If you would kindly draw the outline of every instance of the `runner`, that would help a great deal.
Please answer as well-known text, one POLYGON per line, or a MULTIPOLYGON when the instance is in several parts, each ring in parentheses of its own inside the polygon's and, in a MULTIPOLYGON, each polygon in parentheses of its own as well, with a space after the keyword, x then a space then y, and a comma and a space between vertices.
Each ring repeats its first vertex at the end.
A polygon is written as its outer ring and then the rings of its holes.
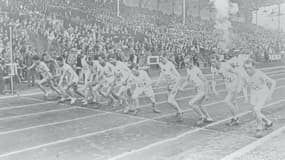
POLYGON ((127 88, 128 90, 127 85, 128 79, 131 75, 132 74, 131 71, 127 65, 127 64, 117 60, 116 59, 115 55, 110 55, 109 58, 110 63, 114 66, 115 80, 114 88, 111 92, 111 94, 120 104, 121 106, 123 103, 127 103, 127 88))
POLYGON ((85 57, 83 60, 84 64, 83 66, 83 70, 85 77, 85 95, 85 99, 81 102, 83 102, 83 105, 88 105, 89 103, 94 104, 92 103, 96 103, 95 98, 95 96, 93 92, 93 88, 96 84, 97 83, 96 78, 97 70, 96 61, 93 61, 91 57, 85 57), (91 99, 91 103, 90 101, 91 99))
POLYGON ((60 101, 61 102, 63 102, 67 100, 68 97, 71 101, 70 104, 74 104, 75 103, 77 99, 75 96, 76 95, 81 96, 79 97, 83 97, 85 96, 78 91, 78 86, 79 78, 75 71, 74 70, 70 65, 65 63, 63 57, 58 57, 56 60, 59 66, 62 71, 62 75, 61 75, 59 83, 59 87, 61 90, 64 96, 60 101), (73 92, 71 90, 72 88, 73 92))
POLYGON ((177 116, 179 119, 179 121, 181 121, 183 117, 183 112, 176 100, 175 97, 177 94, 178 90, 181 80, 181 76, 176 69, 174 64, 163 57, 160 57, 160 61, 159 65, 161 70, 161 73, 156 85, 158 86, 159 82, 160 84, 162 80, 165 80, 167 84, 168 90, 168 103, 172 105, 176 110, 177 112, 177 116))
POLYGON ((114 99, 116 99, 112 96, 111 92, 114 87, 115 79, 115 75, 114 66, 108 62, 106 62, 105 57, 104 55, 99 55, 98 58, 100 69, 99 67, 100 76, 99 81, 100 81, 96 88, 97 92, 102 96, 108 99, 109 100, 108 105, 110 105, 113 107, 114 103, 114 99))
POLYGON ((248 89, 246 83, 247 75, 243 67, 245 61, 248 60, 248 56, 247 56, 243 54, 240 54, 233 57, 233 58, 229 60, 229 61, 237 72, 239 74, 240 84, 239 89, 240 87, 242 92, 246 103, 249 101, 248 98, 248 89))
MULTIPOLYGON (((213 94, 217 96, 219 94, 216 89, 217 83, 217 81, 218 71, 216 67, 215 68, 213 62, 210 67, 211 75, 210 85, 209 88, 210 92, 215 93, 213 94)), ((214 56, 211 60, 212 63, 215 59, 215 58, 214 56)))
POLYGON ((264 106, 268 100, 270 100, 273 93, 276 87, 276 81, 266 75, 266 74, 259 70, 255 68, 254 62, 251 60, 247 60, 244 65, 244 67, 248 75, 247 83, 250 89, 250 102, 253 107, 253 110, 256 116, 257 125, 256 136, 257 137, 262 137, 263 135, 263 130, 269 128, 273 126, 273 122, 266 117, 261 111, 261 110, 264 106), (269 90, 268 84, 270 84, 270 88, 269 90), (264 124, 264 129, 263 126, 263 122, 264 124))
POLYGON ((41 80, 37 80, 36 83, 40 89, 44 92, 44 99, 47 99, 49 95, 49 92, 46 90, 44 85, 46 84, 54 91, 59 95, 61 95, 61 93, 55 86, 52 79, 53 79, 52 73, 50 71, 48 67, 44 62, 40 61, 40 57, 36 55, 32 57, 33 62, 32 66, 31 66, 26 69, 30 70, 34 68, 35 68, 36 72, 40 74, 41 78, 41 80))
POLYGON ((206 109, 202 104, 204 101, 206 97, 207 93, 208 83, 206 78, 202 72, 198 67, 194 65, 192 60, 189 60, 187 64, 187 82, 191 82, 195 87, 197 93, 189 102, 189 104, 198 115, 202 117, 201 118, 196 124, 199 126, 203 125, 205 123, 210 123, 214 121, 208 113, 206 109))
POLYGON ((223 77, 225 82, 226 92, 227 90, 227 95, 224 100, 226 104, 228 104, 232 117, 229 123, 226 123, 226 124, 231 126, 239 124, 239 118, 237 117, 238 109, 236 102, 236 100, 237 96, 240 91, 240 82, 239 75, 229 62, 220 62, 219 60, 215 60, 213 63, 213 66, 217 68, 219 75, 220 73, 223 77))
POLYGON ((151 101, 154 113, 160 113, 160 109, 159 111, 156 107, 156 103, 155 96, 154 92, 152 88, 152 81, 148 74, 143 70, 139 70, 139 66, 135 65, 131 67, 133 75, 134 83, 135 87, 132 95, 132 99, 133 99, 135 103, 134 107, 135 115, 138 111, 139 101, 139 96, 145 94, 147 98, 149 98, 151 101))

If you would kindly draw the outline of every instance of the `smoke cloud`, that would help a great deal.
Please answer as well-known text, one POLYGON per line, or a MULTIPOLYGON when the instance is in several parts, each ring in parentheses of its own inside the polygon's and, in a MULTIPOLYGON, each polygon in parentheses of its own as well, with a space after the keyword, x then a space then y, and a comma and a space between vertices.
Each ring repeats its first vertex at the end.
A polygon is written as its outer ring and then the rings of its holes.
POLYGON ((220 41, 218 45, 219 45, 219 47, 225 50, 228 50, 232 42, 231 38, 231 34, 230 29, 232 26, 231 22, 230 21, 230 16, 233 15, 237 14, 239 10, 238 5, 235 3, 230 2, 230 0, 210 0, 216 10, 215 23, 215 29, 219 32, 221 32, 222 36, 220 41))

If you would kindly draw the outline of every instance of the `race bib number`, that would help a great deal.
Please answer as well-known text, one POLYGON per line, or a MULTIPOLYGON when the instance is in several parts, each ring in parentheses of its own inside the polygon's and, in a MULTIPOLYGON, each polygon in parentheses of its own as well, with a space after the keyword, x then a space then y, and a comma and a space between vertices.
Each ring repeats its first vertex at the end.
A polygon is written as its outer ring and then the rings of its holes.
POLYGON ((228 82, 232 82, 233 80, 233 78, 231 77, 225 77, 225 81, 228 82))
POLYGON ((76 64, 77 56, 77 54, 71 54, 68 56, 67 63, 71 65, 76 64))

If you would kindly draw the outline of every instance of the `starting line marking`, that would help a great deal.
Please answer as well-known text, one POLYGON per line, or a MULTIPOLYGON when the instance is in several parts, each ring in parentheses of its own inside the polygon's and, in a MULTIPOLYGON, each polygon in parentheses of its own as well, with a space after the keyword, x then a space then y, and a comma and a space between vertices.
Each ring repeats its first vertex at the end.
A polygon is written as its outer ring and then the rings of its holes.
POLYGON ((0 132, 0 135, 8 134, 18 132, 27 130, 32 129, 44 127, 56 125, 61 124, 67 123, 71 122, 76 121, 92 118, 93 118, 106 115, 110 113, 97 113, 99 114, 94 114, 86 116, 76 118, 68 120, 60 121, 59 122, 55 122, 39 125, 34 126, 30 127, 24 128, 8 131, 0 132))
POLYGON ((24 117, 28 117, 32 116, 45 114, 49 113, 58 112, 71 110, 75 109, 79 109, 79 107, 68 107, 70 108, 65 108, 57 109, 46 111, 33 113, 20 115, 6 117, 0 118, 0 121, 12 119, 22 118, 24 117))
POLYGON ((0 108, 0 111, 5 110, 15 109, 22 108, 26 107, 40 105, 51 104, 54 102, 43 102, 41 103, 36 103, 23 105, 13 106, 8 107, 4 107, 0 108))

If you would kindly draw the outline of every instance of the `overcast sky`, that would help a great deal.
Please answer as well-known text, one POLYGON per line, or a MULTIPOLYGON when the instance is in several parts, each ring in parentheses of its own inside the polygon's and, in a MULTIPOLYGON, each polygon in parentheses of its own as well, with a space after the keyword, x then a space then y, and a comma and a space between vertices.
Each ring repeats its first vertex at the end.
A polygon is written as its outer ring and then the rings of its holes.
MULTIPOLYGON (((278 5, 272 5, 274 6, 263 7, 259 9, 258 14, 258 18, 257 16, 258 21, 258 25, 261 25, 267 28, 274 29, 278 30, 278 7, 279 9, 278 5)), ((285 2, 283 2, 280 6, 281 10, 280 8, 281 13, 280 20, 280 26, 283 31, 285 31, 285 2)), ((256 21, 256 12, 253 12, 253 22, 255 25, 256 21)))

